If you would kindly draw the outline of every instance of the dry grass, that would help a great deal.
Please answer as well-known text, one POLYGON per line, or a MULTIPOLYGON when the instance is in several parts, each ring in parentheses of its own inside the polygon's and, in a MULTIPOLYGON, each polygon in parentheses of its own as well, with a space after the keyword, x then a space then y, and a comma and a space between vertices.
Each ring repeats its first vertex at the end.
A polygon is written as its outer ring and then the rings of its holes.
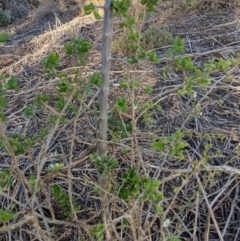
POLYGON ((218 11, 226 7, 233 7, 234 5, 237 6, 240 4, 240 1, 238 0, 231 0, 227 1, 217 0, 179 0, 177 1, 175 0, 173 4, 174 4, 174 8, 177 13, 179 14, 183 14, 187 12, 203 10, 202 11, 208 10, 206 11, 218 11))
MULTIPOLYGON (((162 78, 163 67, 169 61, 166 57, 166 48, 156 50, 161 61, 159 65, 142 65, 135 72, 126 63, 114 61, 111 67, 111 79, 110 104, 113 105, 116 96, 124 96, 128 99, 129 94, 119 89, 119 84, 126 73, 132 78, 141 80, 141 87, 135 94, 137 99, 144 103, 149 100, 158 101, 162 107, 161 111, 155 110, 152 114, 156 123, 148 125, 140 118, 138 122, 137 147, 141 155, 135 153, 143 175, 161 180, 160 190, 166 195, 162 205, 164 219, 170 219, 171 223, 168 230, 162 227, 161 221, 150 204, 142 207, 126 204, 112 195, 110 199, 112 215, 111 222, 126 213, 136 214, 137 219, 132 220, 138 232, 147 234, 144 239, 148 241, 159 240, 161 235, 172 235, 179 236, 181 240, 222 240, 235 241, 240 239, 238 225, 240 221, 238 200, 240 167, 239 162, 240 123, 239 66, 232 67, 227 74, 233 78, 227 78, 221 74, 211 76, 212 84, 206 89, 196 89, 196 99, 177 96, 176 90, 183 82, 183 77, 180 72, 170 71, 166 80, 162 78), (167 156, 159 157, 159 153, 151 149, 153 142, 163 135, 170 135, 177 129, 182 129, 186 134, 185 139, 190 145, 184 154, 186 160, 180 161, 171 159, 167 156), (141 89, 145 86, 151 86, 154 90, 151 96, 144 95, 141 89), (213 145, 207 152, 209 157, 206 166, 202 165, 208 144, 213 145), (197 104, 201 106, 201 112, 197 108, 197 104), (117 67, 123 65, 122 71, 117 67)), ((44 190, 36 195, 37 200, 34 212, 42 229, 50 228, 54 240, 70 241, 87 240, 95 240, 89 236, 89 228, 101 221, 100 213, 101 209, 99 198, 94 191, 97 178, 96 165, 90 160, 89 155, 95 148, 95 126, 98 118, 92 113, 97 110, 98 96, 87 98, 88 109, 82 113, 76 123, 76 139, 71 140, 74 121, 71 117, 68 122, 57 129, 43 160, 39 156, 39 152, 47 143, 43 142, 34 147, 29 157, 21 157, 18 166, 27 181, 31 175, 39 174, 44 190), (82 207, 75 220, 66 220, 54 199, 50 200, 48 193, 51 186, 56 183, 61 184, 66 192, 69 181, 67 169, 71 170, 73 187, 72 192, 75 202, 82 207), (66 165, 56 176, 52 176, 46 165, 54 162, 57 158, 66 165), (34 169, 34 163, 40 164, 47 159, 47 164, 41 168, 34 169), (56 220, 52 216, 51 211, 55 212, 56 220), (74 147, 70 154, 72 142, 74 147), (73 159, 70 163, 70 155, 73 159)), ((39 132, 39 127, 47 128, 51 111, 37 111, 37 118, 26 120, 20 113, 26 105, 32 106, 35 94, 48 93, 54 94, 57 79, 49 80, 43 72, 42 60, 51 52, 60 53, 62 67, 58 72, 72 74, 76 61, 65 55, 63 44, 70 41, 71 37, 86 37, 93 46, 86 71, 91 74, 101 68, 101 24, 90 16, 71 20, 65 24, 54 22, 55 26, 42 33, 40 24, 27 28, 24 22, 11 26, 8 30, 13 33, 8 43, 0 48, 0 52, 15 55, 16 59, 0 70, 19 77, 21 91, 7 95, 10 103, 6 111, 9 120, 4 125, 8 137, 15 132, 31 136, 39 132)), ((147 19, 146 27, 153 23, 164 23, 172 34, 186 39, 186 56, 191 56, 196 66, 201 66, 213 58, 223 57, 225 59, 236 57, 236 53, 240 52, 240 31, 238 23, 239 15, 234 13, 233 9, 223 9, 216 14, 211 11, 200 14, 193 14, 166 19, 160 18, 165 10, 162 5, 155 17, 147 19)), ((13 186, 0 195, 0 208, 5 209, 15 203, 14 211, 23 211, 17 221, 22 221, 29 212, 25 205, 28 205, 19 182, 15 178, 13 186)), ((131 145, 126 137, 117 144, 109 140, 109 154, 120 161, 119 167, 113 171, 117 181, 125 169, 131 167, 131 155, 122 152, 131 145)), ((1 235, 2 240, 34 240, 40 240, 36 235, 36 227, 32 227, 32 221, 26 220, 27 224, 1 235)), ((11 158, 0 150, 0 171, 11 167, 11 158)), ((129 228, 121 231, 117 230, 123 241, 134 240, 129 228)), ((13 172, 13 179, 18 176, 13 172)), ((115 31, 119 31, 116 24, 115 31)))
POLYGON ((57 14, 57 16, 62 16, 66 15, 73 16, 80 15, 78 16, 83 16, 84 14, 80 6, 82 6, 85 4, 93 3, 97 5, 103 5, 105 1, 101 0, 92 1, 82 0, 67 0, 69 1, 62 0, 58 0, 56 1, 52 0, 48 1, 46 0, 42 0, 41 3, 36 10, 36 19, 39 21, 44 21, 49 20, 54 18, 55 14, 57 14))
POLYGON ((45 21, 49 19, 54 18, 56 13, 58 10, 58 3, 53 1, 49 1, 39 6, 36 11, 36 19, 39 21, 45 21))
POLYGON ((8 0, 10 1, 6 1, 4 8, 8 11, 9 11, 13 20, 20 19, 26 17, 31 9, 31 6, 27 1, 23 0, 8 0))

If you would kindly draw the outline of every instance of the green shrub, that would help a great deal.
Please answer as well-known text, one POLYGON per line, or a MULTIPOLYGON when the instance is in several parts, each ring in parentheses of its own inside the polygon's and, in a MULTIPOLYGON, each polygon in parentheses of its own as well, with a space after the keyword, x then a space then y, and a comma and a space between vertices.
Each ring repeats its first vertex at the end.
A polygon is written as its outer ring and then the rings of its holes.
MULTIPOLYGON (((140 46, 146 51, 172 44, 173 42, 173 37, 171 33, 167 30, 167 28, 160 26, 151 26, 150 28, 143 32, 141 38, 140 42, 140 46)), ((130 41, 128 32, 126 30, 123 35, 114 41, 113 40, 112 47, 112 52, 114 53, 125 54, 129 53, 129 48, 130 50, 129 43, 130 41)))
POLYGON ((173 37, 171 33, 164 27, 160 26, 152 26, 144 32, 143 33, 142 35, 140 44, 143 49, 148 50, 149 50, 162 47, 173 43, 173 37))
POLYGON ((0 27, 6 26, 10 24, 11 22, 11 17, 9 13, 5 11, 1 8, 0 9, 0 27))

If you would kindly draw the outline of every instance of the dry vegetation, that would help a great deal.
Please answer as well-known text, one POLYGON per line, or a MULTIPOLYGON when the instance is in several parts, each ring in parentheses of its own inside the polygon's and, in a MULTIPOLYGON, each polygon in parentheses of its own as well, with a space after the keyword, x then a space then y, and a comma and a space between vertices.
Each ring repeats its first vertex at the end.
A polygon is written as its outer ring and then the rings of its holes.
MULTIPOLYGON (((186 56, 190 56, 196 66, 201 66, 211 59, 236 57, 240 50, 239 1, 204 1, 186 0, 176 1, 166 0, 161 3, 155 15, 147 17, 143 27, 142 46, 149 51, 155 49, 160 60, 159 64, 154 65, 146 64, 133 71, 125 60, 127 50, 125 34, 118 26, 118 18, 114 26, 113 56, 115 60, 111 66, 111 77, 110 104, 112 108, 116 96, 129 96, 118 87, 126 73, 131 77, 141 80, 141 87, 136 93, 136 98, 143 102, 159 99, 162 110, 154 110, 151 114, 155 122, 139 121, 137 139, 140 152, 139 161, 143 174, 161 181, 160 190, 164 195, 162 216, 156 216, 150 205, 142 206, 138 209, 123 202, 114 196, 110 198, 112 215, 109 220, 115 220, 126 212, 139 214, 138 219, 131 220, 131 228, 120 230, 121 223, 112 221, 113 229, 123 241, 135 241, 133 231, 135 226, 137 232, 147 234, 142 240, 187 240, 202 241, 219 240, 240 241, 239 188, 240 165, 239 161, 240 125, 240 77, 239 66, 232 67, 228 72, 228 76, 218 73, 211 75, 211 85, 205 89, 196 88, 196 97, 180 97, 175 91, 182 84, 184 77, 180 72, 172 70, 168 72, 167 78, 163 78, 164 67, 168 61, 166 55, 175 35, 185 39, 186 56), (177 128, 185 132, 184 140, 189 143, 184 160, 170 159, 167 154, 159 157, 159 153, 151 149, 154 140, 163 135, 168 136, 173 134, 177 128), (154 88, 151 96, 143 94, 143 89, 147 86, 154 88), (172 221, 167 229, 161 223, 163 219, 172 221), (199 169, 193 171, 194 166, 199 169)), ((20 227, 5 233, 1 233, 3 227, 0 223, 0 241, 23 240, 40 240, 41 230, 46 230, 46 234, 52 233, 52 240, 60 241, 97 240, 90 235, 89 229, 101 221, 101 209, 99 197, 96 193, 97 173, 97 166, 88 156, 95 151, 96 113, 98 109, 98 95, 87 98, 88 109, 82 112, 76 124, 76 138, 72 141, 74 122, 70 115, 68 123, 61 125, 54 134, 45 154, 46 162, 37 174, 34 166, 41 163, 39 152, 47 143, 42 142, 35 146, 27 156, 22 156, 19 160, 19 167, 25 178, 25 184, 31 175, 40 175, 42 189, 36 196, 34 210, 27 210, 28 202, 25 198, 15 173, 12 174, 13 184, 8 190, 0 190, 0 209, 6 209, 13 205, 13 210, 22 212, 17 220, 11 221, 9 225, 19 222, 31 212, 35 212, 40 227, 34 227, 27 221, 20 227), (50 187, 58 183, 68 194, 68 184, 72 181, 72 193, 75 204, 81 207, 74 218, 68 220, 56 200, 50 197, 50 187), (54 176, 48 169, 48 164, 62 162, 66 166, 54 176), (70 167, 72 176, 67 175, 70 167), (72 142, 74 146, 70 153, 72 142), (71 164, 68 160, 72 156, 71 164)), ((102 20, 97 21, 91 16, 85 16, 76 5, 84 1, 42 1, 17 1, 20 7, 16 8, 16 0, 3 1, 2 6, 10 12, 14 21, 8 27, 0 29, 0 33, 9 32, 10 40, 5 44, 0 46, 0 72, 17 76, 21 90, 17 92, 8 93, 9 105, 5 112, 8 118, 4 127, 8 137, 17 132, 30 137, 40 132, 40 127, 47 128, 49 124, 49 118, 52 114, 51 110, 35 110, 36 118, 25 119, 22 115, 22 110, 27 106, 33 106, 35 94, 48 93, 56 95, 55 85, 58 79, 49 80, 43 70, 42 60, 52 51, 61 55, 61 66, 57 71, 71 75, 76 67, 76 60, 66 55, 63 46, 73 38, 85 38, 93 45, 86 70, 88 74, 100 71, 101 63, 102 20)), ((114 173, 118 182, 123 171, 131 166, 132 153, 124 152, 130 145, 129 138, 120 138, 112 133, 117 130, 110 126, 109 143, 109 155, 118 160, 119 164, 114 173)), ((0 150, 0 173, 11 166, 11 158, 0 150)))

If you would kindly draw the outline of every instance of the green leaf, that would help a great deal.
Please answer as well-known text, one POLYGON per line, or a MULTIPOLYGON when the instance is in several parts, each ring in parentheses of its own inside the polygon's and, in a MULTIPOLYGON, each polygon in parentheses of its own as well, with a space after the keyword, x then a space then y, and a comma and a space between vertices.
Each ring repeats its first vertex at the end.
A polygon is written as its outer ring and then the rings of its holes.
POLYGON ((83 39, 73 39, 72 41, 74 45, 75 50, 78 57, 81 61, 83 65, 85 64, 84 57, 85 59, 86 53, 88 53, 91 49, 92 47, 91 46, 88 42, 87 40, 83 39))
POLYGON ((119 189, 119 193, 118 194, 121 199, 128 201, 132 198, 136 198, 140 193, 141 189, 141 178, 140 178, 136 169, 129 169, 129 170, 122 174, 122 184, 119 189))
POLYGON ((36 104, 39 108, 43 108, 43 106, 42 102, 48 102, 50 99, 50 95, 48 94, 44 94, 42 95, 38 95, 36 98, 36 104))
POLYGON ((47 59, 48 59, 49 63, 54 64, 58 64, 58 63, 60 56, 58 54, 54 53, 50 53, 47 59))
MULTIPOLYGON (((3 122, 7 121, 7 119, 5 115, 3 114, 5 113, 0 112, 0 120, 3 122)), ((1 107, 0 110, 1 112, 1 107)))
POLYGON ((139 46, 138 51, 138 57, 139 59, 143 59, 147 57, 147 52, 144 50, 139 46))
POLYGON ((180 160, 184 160, 184 156, 182 151, 179 151, 177 159, 178 158, 180 160))
POLYGON ((173 157, 177 154, 177 150, 174 148, 174 150, 173 148, 169 154, 169 157, 173 157))
POLYGON ((85 91, 88 96, 92 96, 93 94, 93 93, 92 89, 88 86, 86 88, 85 86, 85 91))
POLYGON ((162 110, 162 106, 158 105, 156 105, 157 110, 160 111, 162 110))
POLYGON ((128 86, 127 80, 123 80, 120 84, 119 86, 121 89, 125 89, 126 90, 128 86))
POLYGON ((142 109, 144 110, 151 109, 154 107, 154 103, 151 101, 147 103, 148 104, 143 105, 142 109))
POLYGON ((64 163, 54 163, 56 164, 52 164, 48 165, 48 170, 55 172, 57 172, 64 167, 64 163))
POLYGON ((0 110, 4 108, 8 105, 8 101, 7 100, 4 96, 0 96, 0 110))
POLYGON ((7 188, 13 184, 13 179, 12 181, 11 173, 9 169, 6 170, 2 171, 4 172, 0 172, 0 188, 4 189, 7 188))
POLYGON ((173 136, 168 136, 167 139, 169 142, 173 142, 175 139, 175 137, 173 136))
POLYGON ((131 4, 130 0, 113 0, 112 2, 112 6, 115 13, 123 16, 126 18, 128 17, 128 8, 129 8, 131 4))
POLYGON ((141 0, 141 4, 144 5, 145 5, 147 13, 152 14, 154 13, 155 9, 159 2, 159 0, 141 0))
POLYGON ((148 53, 148 57, 149 61, 150 61, 157 64, 159 63, 159 59, 156 54, 156 52, 151 52, 153 53, 148 53))
POLYGON ((177 148, 178 149, 183 149, 188 146, 188 143, 182 141, 178 143, 177 148))
POLYGON ((120 111, 124 113, 126 113, 128 109, 127 104, 127 100, 125 98, 121 98, 119 96, 116 100, 114 107, 114 108, 119 110, 120 111))
POLYGON ((202 71, 196 68, 195 71, 196 78, 200 78, 203 74, 202 71))
POLYGON ((175 133, 176 138, 179 139, 184 137, 184 133, 179 130, 178 129, 175 133))
POLYGON ((134 56, 130 56, 127 61, 129 61, 127 62, 131 65, 139 63, 138 62, 137 58, 134 56))
POLYGON ((56 84, 58 88, 58 91, 61 93, 67 92, 67 91, 71 90, 71 86, 69 84, 67 80, 62 80, 64 81, 59 82, 56 84))
POLYGON ((71 55, 72 53, 73 55, 73 46, 70 44, 65 44, 64 46, 67 54, 71 55))
POLYGON ((171 59, 175 56, 174 55, 173 49, 168 49, 167 56, 167 57, 171 59))
POLYGON ((100 223, 94 226, 95 227, 90 228, 90 232, 93 237, 95 237, 97 241, 103 241, 104 239, 104 231, 105 227, 103 223, 100 223))
MULTIPOLYGON (((64 210, 64 213, 68 219, 71 219, 73 214, 72 214, 71 210, 70 199, 67 193, 61 189, 61 187, 57 185, 53 185, 51 188, 51 194, 58 202, 59 207, 63 210, 64 210)), ((79 209, 79 207, 74 205, 74 203, 73 203, 75 211, 79 209)))
POLYGON ((174 49, 177 54, 180 54, 184 52, 185 48, 184 49, 184 44, 185 40, 183 39, 179 39, 181 38, 177 37, 174 39, 173 46, 174 44, 174 49))
POLYGON ((92 3, 88 4, 90 5, 85 5, 84 8, 84 12, 86 15, 90 15, 93 11, 95 8, 94 4, 92 3))
POLYGON ((55 72, 55 70, 59 65, 59 60, 60 56, 58 54, 54 53, 50 53, 47 58, 43 60, 43 64, 44 64, 45 71, 48 75, 49 77, 53 77, 55 72))
MULTIPOLYGON (((36 186, 35 185, 36 180, 35 176, 31 175, 29 180, 29 184, 32 189, 36 186)), ((36 191, 37 194, 41 189, 41 186, 39 185, 38 184, 36 191)))
POLYGON ((173 236, 168 239, 170 241, 180 241, 180 238, 177 236, 173 236))
POLYGON ((50 117, 48 122, 50 123, 48 124, 55 125, 56 122, 58 118, 57 116, 53 116, 51 117, 50 117))
POLYGON ((0 43, 6 42, 9 38, 9 35, 6 33, 2 34, 0 34, 0 43))
POLYGON ((162 151, 166 150, 165 149, 166 144, 165 143, 164 141, 161 141, 154 143, 152 147, 153 150, 162 151))
POLYGON ((6 223, 12 220, 17 218, 19 215, 19 213, 12 213, 12 211, 8 209, 6 210, 2 210, 1 208, 0 213, 0 220, 5 226, 6 224, 6 223))
POLYGON ((95 10, 93 11, 95 19, 100 20, 101 18, 101 17, 98 12, 99 11, 95 10))
POLYGON ((69 104, 68 109, 71 113, 76 114, 77 114, 77 112, 78 108, 73 104, 71 104, 73 103, 69 104))
POLYGON ((211 84, 211 80, 208 78, 205 78, 198 80, 197 85, 198 83, 199 87, 205 87, 210 85, 211 84))
POLYGON ((18 81, 16 77, 11 78, 7 83, 6 83, 4 87, 8 90, 18 90, 19 89, 18 85, 18 81))
POLYGON ((167 71, 166 68, 163 72, 163 73, 162 75, 165 81, 167 78, 168 69, 167 71))
POLYGON ((55 100, 55 105, 58 111, 61 112, 64 107, 66 102, 64 98, 60 99, 56 101, 55 100))
POLYGON ((70 121, 66 118, 61 117, 60 119, 60 123, 59 121, 60 125, 62 125, 66 124, 70 121))
POLYGON ((96 75, 90 76, 89 75, 88 79, 89 84, 92 84, 98 87, 104 86, 103 85, 103 83, 101 77, 99 73, 94 74, 96 75))
POLYGON ((147 86, 146 86, 144 90, 144 93, 149 95, 150 94, 152 93, 153 89, 151 87, 147 86))
POLYGON ((32 108, 26 107, 23 112, 23 116, 27 118, 31 117, 33 114, 33 112, 32 108))
POLYGON ((131 91, 137 90, 140 86, 140 82, 136 80, 134 80, 130 82, 130 87, 131 91))

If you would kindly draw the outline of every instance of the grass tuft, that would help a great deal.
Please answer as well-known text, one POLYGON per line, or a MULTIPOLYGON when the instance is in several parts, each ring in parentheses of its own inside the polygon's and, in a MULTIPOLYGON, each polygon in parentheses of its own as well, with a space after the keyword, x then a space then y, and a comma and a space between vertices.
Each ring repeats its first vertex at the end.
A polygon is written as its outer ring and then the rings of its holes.
POLYGON ((1 7, 0 10, 0 27, 3 27, 9 25, 11 22, 11 15, 6 11, 4 11, 1 7))
MULTIPOLYGON (((143 32, 140 41, 140 46, 147 51, 169 45, 173 43, 173 37, 172 35, 167 28, 160 26, 151 26, 150 28, 143 32)), ((126 32, 112 43, 112 52, 115 54, 125 54, 129 53, 130 50, 129 45, 129 38, 127 30, 126 32)))

